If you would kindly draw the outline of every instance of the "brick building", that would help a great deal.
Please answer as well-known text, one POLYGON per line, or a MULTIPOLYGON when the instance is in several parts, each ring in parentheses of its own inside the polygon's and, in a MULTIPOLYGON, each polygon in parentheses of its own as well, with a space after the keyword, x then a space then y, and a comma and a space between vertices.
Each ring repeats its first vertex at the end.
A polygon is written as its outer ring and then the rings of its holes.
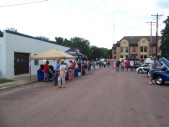
MULTIPOLYGON (((156 56, 156 36, 152 36, 152 44, 151 41, 150 42, 151 38, 150 36, 124 36, 122 39, 115 44, 113 44, 112 51, 112 59, 115 60, 119 60, 119 58, 127 58, 132 55, 141 60, 142 59, 144 59, 150 56, 156 56)), ((158 44, 157 53, 159 57, 161 54, 160 48, 161 42, 161 40, 159 36, 158 39, 158 44)))

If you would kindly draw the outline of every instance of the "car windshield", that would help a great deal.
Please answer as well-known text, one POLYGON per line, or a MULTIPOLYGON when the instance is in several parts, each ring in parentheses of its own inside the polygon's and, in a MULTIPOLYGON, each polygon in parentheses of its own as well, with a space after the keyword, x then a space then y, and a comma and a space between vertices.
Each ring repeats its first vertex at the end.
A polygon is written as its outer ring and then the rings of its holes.
POLYGON ((161 58, 160 60, 164 67, 165 67, 169 69, 169 61, 166 59, 165 58, 161 58))
POLYGON ((156 60, 155 63, 156 67, 162 67, 162 63, 158 60, 156 60))

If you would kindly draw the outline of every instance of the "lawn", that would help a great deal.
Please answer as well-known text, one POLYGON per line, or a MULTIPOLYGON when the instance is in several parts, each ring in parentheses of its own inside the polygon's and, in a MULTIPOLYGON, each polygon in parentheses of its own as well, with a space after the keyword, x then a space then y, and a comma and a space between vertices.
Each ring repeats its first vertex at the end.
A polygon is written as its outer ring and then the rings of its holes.
POLYGON ((10 82, 14 81, 13 80, 5 79, 0 79, 0 84, 10 82))

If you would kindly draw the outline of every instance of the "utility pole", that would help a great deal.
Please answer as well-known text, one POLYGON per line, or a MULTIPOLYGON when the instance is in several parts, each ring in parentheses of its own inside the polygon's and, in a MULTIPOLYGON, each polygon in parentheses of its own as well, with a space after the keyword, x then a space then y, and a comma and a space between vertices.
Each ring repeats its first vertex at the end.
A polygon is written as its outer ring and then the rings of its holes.
POLYGON ((147 22, 145 23, 150 23, 150 53, 151 57, 153 54, 153 50, 152 37, 152 24, 157 22, 154 22, 150 21, 152 22, 147 22))
POLYGON ((164 15, 159 15, 158 13, 155 15, 150 15, 152 16, 156 16, 156 58, 158 58, 158 22, 159 16, 163 16, 164 15))

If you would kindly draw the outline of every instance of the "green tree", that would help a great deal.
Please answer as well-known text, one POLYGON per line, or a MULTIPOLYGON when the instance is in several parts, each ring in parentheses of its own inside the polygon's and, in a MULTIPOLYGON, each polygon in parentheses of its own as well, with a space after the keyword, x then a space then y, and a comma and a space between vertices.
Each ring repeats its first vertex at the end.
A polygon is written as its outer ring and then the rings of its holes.
POLYGON ((71 47, 79 49, 81 53, 87 55, 89 58, 91 55, 90 46, 90 42, 88 40, 78 37, 73 37, 75 38, 71 38, 70 40, 72 43, 71 47))
POLYGON ((164 20, 165 26, 165 27, 161 32, 162 36, 161 37, 161 48, 160 46, 161 52, 161 56, 165 57, 165 58, 169 59, 169 15, 165 21, 164 20))
POLYGON ((65 39, 61 37, 55 37, 56 44, 66 46, 64 42, 65 39))
POLYGON ((112 57, 112 49, 108 49, 108 53, 110 60, 112 57))
POLYGON ((12 27, 11 28, 7 28, 8 31, 17 32, 17 29, 16 29, 12 27))
POLYGON ((102 58, 106 58, 105 59, 111 58, 111 50, 109 50, 106 48, 101 48, 94 46, 90 46, 90 42, 87 40, 83 38, 79 37, 74 37, 69 40, 67 39, 65 39, 61 37, 55 37, 56 42, 55 42, 56 44, 65 46, 77 49, 79 49, 82 54, 87 55, 88 59, 93 60, 98 60, 102 58))

